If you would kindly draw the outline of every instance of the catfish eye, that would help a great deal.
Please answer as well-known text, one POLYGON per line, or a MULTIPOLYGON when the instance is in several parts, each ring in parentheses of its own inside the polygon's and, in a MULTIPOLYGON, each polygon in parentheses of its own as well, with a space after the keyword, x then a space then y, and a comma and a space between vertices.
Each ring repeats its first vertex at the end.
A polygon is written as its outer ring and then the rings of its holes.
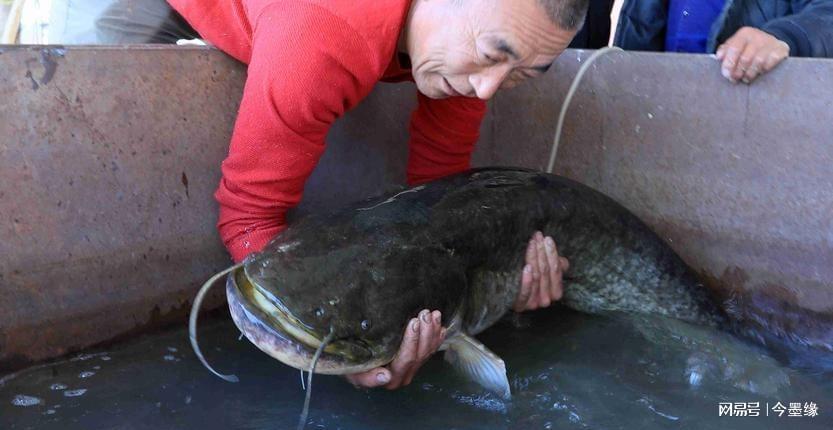
POLYGON ((362 330, 366 330, 370 329, 371 325, 371 321, 369 320, 364 320, 362 321, 361 322, 361 326, 362 330))

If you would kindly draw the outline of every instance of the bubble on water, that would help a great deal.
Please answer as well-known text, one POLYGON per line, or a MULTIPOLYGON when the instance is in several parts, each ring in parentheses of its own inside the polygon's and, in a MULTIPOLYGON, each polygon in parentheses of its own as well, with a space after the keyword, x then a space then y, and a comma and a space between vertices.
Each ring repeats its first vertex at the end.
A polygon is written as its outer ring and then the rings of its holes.
POLYGON ((172 355, 166 355, 162 358, 166 361, 172 361, 176 360, 176 357, 172 355))
POLYGON ((108 354, 108 352, 101 352, 97 353, 87 353, 81 354, 70 359, 69 361, 72 362, 81 361, 85 361, 89 360, 93 358, 100 357, 102 358, 108 354))
POLYGON ((107 356, 103 356, 102 355, 101 360, 106 361, 110 361, 111 359, 111 357, 107 356))
POLYGON ((423 390, 428 391, 433 390, 434 388, 434 386, 432 384, 428 383, 423 383, 421 387, 423 390))
POLYGON ((42 399, 35 397, 26 395, 18 394, 13 398, 11 402, 14 406, 27 407, 34 406, 42 403, 42 399))
POLYGON ((47 415, 51 415, 56 413, 56 410, 54 409, 48 409, 42 414, 47 415))
POLYGON ((170 352, 177 352, 178 350, 177 348, 173 347, 167 347, 167 350, 170 352))
POLYGON ((185 400, 185 404, 190 404, 192 400, 192 397, 190 395, 186 395, 185 400))
POLYGON ((56 391, 61 390, 65 390, 67 387, 67 385, 59 383, 55 383, 50 386, 50 388, 51 390, 56 391))
POLYGON ((574 412, 571 411, 568 418, 570 422, 575 423, 581 422, 580 421, 580 416, 574 412))
POLYGON ((702 383, 703 376, 700 372, 692 371, 689 375, 689 384, 692 386, 698 386, 702 383))
POLYGON ((67 397, 76 397, 81 396, 87 392, 87 389, 76 389, 74 390, 70 390, 64 391, 64 396, 67 397))
POLYGON ((80 378, 88 378, 96 374, 92 371, 83 371, 77 376, 80 378))
POLYGON ((101 368, 101 366, 97 366, 99 365, 95 366, 92 368, 95 370, 100 370, 101 368))
POLYGON ((553 428, 553 424, 550 422, 546 422, 544 425, 544 429, 549 430, 553 428))
POLYGON ((517 391, 526 391, 531 381, 531 377, 516 377, 512 382, 513 388, 517 391))

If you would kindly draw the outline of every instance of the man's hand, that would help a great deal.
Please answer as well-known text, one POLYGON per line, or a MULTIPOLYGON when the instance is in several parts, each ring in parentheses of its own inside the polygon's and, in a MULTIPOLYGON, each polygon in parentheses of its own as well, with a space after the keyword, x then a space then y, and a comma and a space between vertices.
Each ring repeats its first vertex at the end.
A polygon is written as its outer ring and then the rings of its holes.
POLYGON ((733 83, 740 81, 749 84, 759 76, 770 71, 789 56, 789 45, 768 33, 752 27, 743 27, 717 49, 716 57, 721 63, 721 74, 733 83))
MULTIPOLYGON (((436 352, 445 339, 447 330, 441 326, 441 312, 424 310, 408 323, 399 351, 394 359, 389 365, 358 374, 346 375, 347 380, 358 387, 371 388, 383 386, 388 389, 395 389, 410 383, 417 371, 432 354, 436 352)), ((544 237, 541 232, 535 232, 527 247, 519 294, 513 309, 518 312, 547 306, 560 299, 563 293, 562 280, 563 273, 570 267, 567 258, 559 257, 552 237, 544 237)))
POLYGON ((554 240, 550 237, 544 237, 541 231, 536 231, 528 244, 521 281, 521 288, 513 308, 517 312, 536 309, 542 307, 548 307, 551 303, 560 299, 563 294, 562 277, 564 272, 569 269, 569 261, 563 257, 559 257, 554 240))
POLYGON ((347 380, 359 387, 371 388, 383 386, 388 389, 395 389, 409 384, 417 371, 422 365, 438 349, 445 339, 446 331, 441 324, 441 312, 424 310, 415 318, 411 319, 406 327, 404 336, 397 355, 389 365, 358 374, 346 375, 347 380))

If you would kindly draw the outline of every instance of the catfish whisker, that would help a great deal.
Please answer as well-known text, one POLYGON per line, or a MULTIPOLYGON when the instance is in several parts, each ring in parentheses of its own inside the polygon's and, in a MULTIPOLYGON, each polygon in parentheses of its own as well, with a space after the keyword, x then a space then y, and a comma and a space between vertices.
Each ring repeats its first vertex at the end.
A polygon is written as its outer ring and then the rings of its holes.
POLYGON ((238 382, 239 380, 236 375, 226 375, 218 372, 210 366, 204 357, 199 347, 197 339, 197 319, 199 310, 206 295, 209 290, 216 282, 221 277, 243 266, 244 263, 241 262, 226 269, 214 275, 201 287, 194 300, 189 318, 189 335, 191 344, 194 351, 201 362, 206 368, 217 376, 229 382, 238 382))
POLYGON ((307 383, 306 393, 304 405, 302 411, 297 428, 297 430, 303 430, 307 421, 311 396, 313 374, 319 358, 327 344, 333 340, 334 332, 332 325, 328 334, 324 339, 316 351, 313 357, 310 368, 307 383))

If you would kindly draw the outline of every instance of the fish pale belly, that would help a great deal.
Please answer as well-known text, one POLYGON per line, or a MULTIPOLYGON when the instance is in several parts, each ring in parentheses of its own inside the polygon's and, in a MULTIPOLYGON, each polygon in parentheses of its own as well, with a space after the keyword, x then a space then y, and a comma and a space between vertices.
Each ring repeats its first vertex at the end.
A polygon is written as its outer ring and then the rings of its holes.
POLYGON ((470 282, 464 310, 462 317, 463 331, 470 335, 475 335, 490 327, 502 318, 512 307, 519 291, 521 282, 521 270, 509 271, 498 271, 478 270, 473 272, 470 282))
POLYGON ((503 360, 478 341, 472 337, 496 323, 513 305, 520 286, 521 270, 508 272, 476 270, 469 276, 468 291, 465 301, 449 325, 448 337, 440 348, 445 351, 445 358, 458 372, 505 399, 511 398, 511 391, 503 360))

